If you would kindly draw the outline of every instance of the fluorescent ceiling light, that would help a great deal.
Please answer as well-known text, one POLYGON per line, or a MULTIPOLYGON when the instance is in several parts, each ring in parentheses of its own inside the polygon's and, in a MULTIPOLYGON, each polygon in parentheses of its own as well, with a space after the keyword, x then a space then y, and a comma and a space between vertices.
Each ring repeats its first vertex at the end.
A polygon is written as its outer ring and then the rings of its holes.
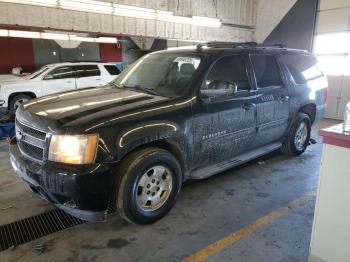
POLYGON ((8 30, 5 30, 1 29, 0 32, 0 36, 7 37, 9 36, 9 34, 8 30))
POLYGON ((10 30, 0 29, 0 37, 10 37, 29 38, 34 39, 32 38, 39 39, 55 40, 74 41, 85 42, 106 43, 118 43, 118 39, 114 37, 100 37, 96 38, 90 37, 84 37, 71 34, 65 34, 40 32, 26 31, 14 30, 10 30))
POLYGON ((72 41, 87 42, 94 42, 94 38, 85 37, 81 37, 74 35, 70 35, 69 38, 72 41))
POLYGON ((50 33, 41 33, 41 38, 43 39, 60 40, 69 40, 69 35, 67 34, 50 33))
POLYGON ((25 31, 9 30, 9 35, 10 37, 27 38, 41 38, 41 36, 39 32, 25 31))
POLYGON ((151 19, 156 19, 157 15, 156 14, 156 10, 154 9, 152 9, 137 7, 125 5, 114 4, 114 14, 116 15, 132 17, 138 18, 151 19))
POLYGON ((58 1, 60 0, 1 0, 1 2, 16 3, 20 4, 35 5, 42 6, 53 7, 57 7, 58 5, 58 1))
POLYGON ((59 2, 59 6, 65 9, 67 9, 81 11, 93 12, 97 13, 112 14, 113 12, 113 8, 111 3, 101 2, 102 1, 84 0, 60 0, 59 2))
POLYGON ((100 43, 117 43, 118 41, 118 39, 117 38, 107 37, 98 37, 100 38, 96 38, 95 41, 95 42, 100 43))

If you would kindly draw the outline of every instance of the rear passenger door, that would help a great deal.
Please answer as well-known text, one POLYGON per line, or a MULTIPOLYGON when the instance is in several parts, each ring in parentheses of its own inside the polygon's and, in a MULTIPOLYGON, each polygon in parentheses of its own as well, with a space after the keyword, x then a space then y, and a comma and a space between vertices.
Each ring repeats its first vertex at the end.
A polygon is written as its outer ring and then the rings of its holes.
POLYGON ((261 53, 257 54, 250 54, 250 59, 254 74, 257 96, 256 100, 257 120, 257 136, 255 137, 254 146, 258 147, 272 142, 276 142, 283 137, 289 125, 290 113, 290 102, 288 85, 283 74, 282 75, 281 67, 276 57, 271 54, 264 54, 261 53))
POLYGON ((251 92, 251 85, 247 75, 246 64, 246 57, 239 55, 228 55, 218 59, 209 70, 201 89, 200 94, 202 101, 193 105, 194 153, 194 164, 201 167, 209 166, 230 159, 239 154, 250 149, 256 130, 255 128, 256 120, 255 116, 256 110, 254 102, 255 96, 254 92, 251 92))
POLYGON ((97 65, 78 65, 80 66, 75 66, 77 75, 76 84, 77 88, 83 88, 90 87, 101 86, 104 84, 102 80, 101 73, 97 65))

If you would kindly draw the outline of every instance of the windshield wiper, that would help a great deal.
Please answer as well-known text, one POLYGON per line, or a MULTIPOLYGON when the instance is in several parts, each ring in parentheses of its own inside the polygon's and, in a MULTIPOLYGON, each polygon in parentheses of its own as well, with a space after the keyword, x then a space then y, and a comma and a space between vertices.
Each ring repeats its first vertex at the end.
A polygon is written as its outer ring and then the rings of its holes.
POLYGON ((157 91, 153 89, 145 87, 143 87, 139 85, 132 86, 128 86, 122 85, 124 86, 119 86, 119 88, 124 88, 135 89, 135 90, 144 92, 154 95, 160 96, 164 96, 164 95, 157 91))

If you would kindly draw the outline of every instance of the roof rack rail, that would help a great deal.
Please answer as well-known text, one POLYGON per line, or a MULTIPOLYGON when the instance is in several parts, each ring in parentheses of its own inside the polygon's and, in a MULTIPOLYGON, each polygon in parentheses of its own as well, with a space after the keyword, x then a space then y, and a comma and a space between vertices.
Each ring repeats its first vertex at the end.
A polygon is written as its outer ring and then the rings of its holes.
POLYGON ((198 44, 197 46, 197 50, 199 51, 205 46, 209 48, 228 48, 247 47, 259 47, 264 48, 273 47, 282 48, 286 48, 287 46, 283 44, 259 44, 256 42, 206 42, 208 43, 198 44))

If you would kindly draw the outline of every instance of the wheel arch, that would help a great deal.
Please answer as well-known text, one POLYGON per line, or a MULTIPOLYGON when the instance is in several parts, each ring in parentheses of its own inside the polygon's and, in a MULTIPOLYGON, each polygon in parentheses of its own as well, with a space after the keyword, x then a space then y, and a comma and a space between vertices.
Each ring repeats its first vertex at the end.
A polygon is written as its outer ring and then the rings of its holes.
POLYGON ((308 115, 311 121, 311 124, 313 124, 315 120, 316 116, 316 104, 311 102, 309 103, 308 103, 304 105, 299 109, 298 113, 304 113, 308 115))
POLYGON ((23 95, 27 95, 33 98, 33 99, 37 97, 37 96, 34 92, 26 91, 21 91, 23 92, 19 91, 21 92, 17 92, 11 93, 8 97, 8 107, 10 107, 10 104, 12 100, 15 96, 23 94, 23 95))
POLYGON ((120 157, 120 162, 122 161, 128 156, 136 151, 146 148, 151 147, 156 147, 167 151, 173 155, 179 163, 181 167, 183 178, 185 174, 188 166, 188 156, 185 151, 177 142, 173 141, 170 139, 158 139, 160 140, 155 140, 129 147, 127 151, 124 151, 122 155, 118 156, 120 157))

